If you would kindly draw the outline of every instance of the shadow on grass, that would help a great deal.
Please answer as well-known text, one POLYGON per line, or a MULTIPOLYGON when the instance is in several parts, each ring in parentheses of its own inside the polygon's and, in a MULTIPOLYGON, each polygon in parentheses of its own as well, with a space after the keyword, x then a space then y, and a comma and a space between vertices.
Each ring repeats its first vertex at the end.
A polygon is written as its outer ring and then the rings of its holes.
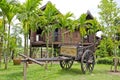
POLYGON ((110 71, 108 70, 106 70, 102 69, 104 70, 94 68, 93 72, 92 73, 88 72, 86 74, 82 73, 82 70, 78 68, 72 68, 68 70, 66 70, 62 69, 58 71, 58 74, 63 75, 83 75, 96 74, 104 74, 108 72, 110 71))
POLYGON ((83 75, 82 71, 80 70, 82 69, 72 68, 68 70, 66 70, 62 69, 58 71, 58 74, 63 75, 69 75, 67 74, 74 75, 83 75))

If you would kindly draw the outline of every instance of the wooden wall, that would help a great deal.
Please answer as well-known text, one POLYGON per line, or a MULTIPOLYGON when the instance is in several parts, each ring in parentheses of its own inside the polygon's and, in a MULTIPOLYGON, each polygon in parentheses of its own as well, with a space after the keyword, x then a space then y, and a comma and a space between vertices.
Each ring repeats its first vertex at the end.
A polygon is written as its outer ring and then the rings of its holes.
MULTIPOLYGON (((79 31, 77 29, 76 31, 71 33, 70 31, 66 29, 61 29, 63 30, 59 29, 58 30, 57 37, 55 37, 52 39, 53 34, 55 36, 57 35, 50 33, 49 38, 49 43, 53 42, 51 41, 56 42, 61 42, 62 44, 62 34, 64 34, 64 39, 63 40, 64 42, 63 43, 73 44, 77 44, 81 42, 81 39, 79 31)), ((35 33, 37 32, 31 31, 31 33, 30 38, 31 42, 35 42, 40 41, 46 42, 46 36, 45 35, 43 36, 40 34, 35 33), (37 38, 38 36, 38 40, 37 38)), ((93 43, 94 41, 94 34, 92 35, 87 36, 87 39, 84 39, 84 43, 90 43, 88 42, 93 43)))

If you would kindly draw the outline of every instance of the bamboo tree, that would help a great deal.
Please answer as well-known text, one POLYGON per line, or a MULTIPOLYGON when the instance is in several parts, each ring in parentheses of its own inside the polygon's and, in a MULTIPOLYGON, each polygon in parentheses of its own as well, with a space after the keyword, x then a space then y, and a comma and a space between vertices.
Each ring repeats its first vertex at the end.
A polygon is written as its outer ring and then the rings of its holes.
POLYGON ((4 20, 0 19, 0 68, 1 66, 2 54, 3 42, 3 32, 4 34, 3 27, 3 21, 4 20))
POLYGON ((96 41, 96 35, 95 35, 97 31, 103 30, 102 29, 102 28, 96 19, 95 18, 91 20, 87 20, 86 23, 87 25, 88 23, 88 28, 87 26, 88 29, 87 34, 92 35, 90 34, 94 34, 94 43, 93 41, 94 45, 96 41))
MULTIPOLYGON (((0 13, 3 18, 2 17, 3 25, 2 26, 3 33, 1 37, 1 43, 2 43, 1 48, 5 47, 3 45, 5 41, 4 41, 4 36, 5 36, 5 24, 6 24, 5 22, 7 21, 5 19, 6 19, 5 11, 7 10, 5 4, 6 4, 6 1, 5 0, 3 0, 0 2, 0 8, 2 11, 0 13)), ((0 60, 0 63, 1 63, 1 60, 0 60)), ((3 54, 1 53, 1 54, 3 54)), ((1 58, 0 58, 1 59, 1 58)))
MULTIPOLYGON (((45 35, 46 39, 46 52, 47 50, 46 54, 46 58, 50 57, 49 56, 49 45, 50 39, 49 39, 50 37, 52 41, 53 39, 53 35, 51 37, 50 34, 53 34, 54 31, 56 27, 55 25, 56 23, 56 18, 57 14, 59 14, 57 10, 54 5, 53 6, 51 2, 48 2, 48 3, 45 10, 43 12, 41 16, 40 17, 40 24, 38 24, 42 27, 40 27, 43 31, 42 30, 42 35, 45 35)), ((45 68, 47 69, 47 61, 46 64, 45 68)), ((52 42, 52 48, 53 46, 53 41, 52 42)))
POLYGON ((10 48, 11 52, 10 50, 11 54, 11 59, 14 59, 16 54, 16 58, 18 54, 16 52, 18 48, 21 48, 22 44, 22 40, 20 36, 21 33, 22 35, 21 26, 19 24, 15 24, 14 26, 13 24, 12 31, 10 38, 10 45, 11 43, 10 48))
POLYGON ((35 10, 37 10, 39 5, 41 1, 42 0, 26 0, 26 2, 21 5, 19 9, 18 19, 19 19, 22 24, 24 35, 24 54, 28 55, 28 35, 29 31, 31 28, 31 24, 33 24, 33 23, 29 21, 33 19, 31 19, 33 15, 37 15, 36 14, 35 10))
POLYGON ((86 14, 82 14, 79 18, 78 20, 79 26, 78 24, 79 27, 80 35, 82 39, 82 43, 81 41, 83 47, 83 37, 87 34, 86 30, 87 26, 86 21, 86 17, 87 15, 86 14))
MULTIPOLYGON (((72 21, 70 20, 72 16, 73 17, 73 13, 70 13, 70 12, 67 13, 65 15, 60 14, 58 15, 58 23, 60 24, 59 27, 61 29, 61 31, 63 31, 63 29, 67 28, 68 27, 70 29, 70 28, 73 28, 71 27, 69 22, 72 21), (69 27, 68 26, 69 26, 69 27)), ((62 43, 64 43, 64 32, 61 34, 62 35, 62 43)))
MULTIPOLYGON (((4 0, 0 2, 0 9, 2 9, 1 15, 2 14, 1 16, 3 16, 3 31, 5 34, 5 11, 7 10, 5 5, 6 3, 6 1, 4 0)), ((2 43, 1 47, 3 47, 3 43, 4 37, 3 35, 2 37, 1 41, 2 39, 2 43)))
POLYGON ((78 25, 78 21, 76 20, 69 19, 68 22, 69 23, 67 28, 70 32, 70 43, 72 43, 73 33, 75 30, 75 29, 79 28, 77 27, 78 25))
MULTIPOLYGON (((7 52, 8 54, 5 53, 6 57, 5 55, 5 69, 7 69, 8 57, 8 56, 10 53, 10 48, 9 50, 10 43, 9 45, 10 35, 10 26, 12 18, 15 16, 17 8, 16 9, 16 5, 11 2, 5 1, 7 0, 3 0, 0 2, 1 6, 0 7, 1 7, 3 14, 3 20, 5 15, 8 21, 8 26, 9 24, 8 28, 8 32, 7 39, 8 37, 7 41, 8 39, 7 44, 7 52)), ((5 25, 5 24, 4 23, 4 25, 5 25)))
POLYGON ((53 24, 51 28, 52 32, 52 54, 51 52, 53 58, 54 50, 54 44, 53 44, 55 40, 54 38, 55 38, 56 33, 54 33, 55 29, 57 29, 57 24, 54 24, 54 26, 53 24))

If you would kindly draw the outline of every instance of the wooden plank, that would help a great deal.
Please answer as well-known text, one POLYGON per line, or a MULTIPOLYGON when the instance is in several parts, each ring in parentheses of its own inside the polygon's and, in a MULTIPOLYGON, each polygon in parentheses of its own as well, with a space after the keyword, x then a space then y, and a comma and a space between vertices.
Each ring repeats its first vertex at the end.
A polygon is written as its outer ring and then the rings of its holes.
POLYGON ((41 62, 44 61, 42 62, 49 61, 58 61, 67 60, 71 60, 71 58, 67 57, 62 57, 64 56, 60 57, 62 56, 58 57, 48 58, 40 58, 34 59, 41 62))
POLYGON ((21 56, 25 58, 27 58, 27 60, 31 60, 33 62, 42 66, 44 65, 42 64, 38 61, 27 56, 22 54, 18 54, 21 56))
POLYGON ((62 55, 70 56, 75 57, 77 56, 77 46, 67 45, 63 45, 65 46, 61 46, 60 53, 62 55))

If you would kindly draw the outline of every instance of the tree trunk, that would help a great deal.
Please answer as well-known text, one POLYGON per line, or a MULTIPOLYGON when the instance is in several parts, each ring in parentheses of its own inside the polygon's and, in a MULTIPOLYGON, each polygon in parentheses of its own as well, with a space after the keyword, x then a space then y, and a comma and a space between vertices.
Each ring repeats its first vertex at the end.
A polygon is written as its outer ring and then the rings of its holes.
POLYGON ((112 64, 111 69, 112 71, 112 66, 115 66, 114 67, 113 71, 115 72, 119 71, 117 69, 119 62, 119 58, 115 57, 113 59, 113 65, 112 64))
MULTIPOLYGON (((49 56, 49 32, 47 32, 46 40, 47 38, 46 47, 46 58, 50 57, 49 56)), ((46 61, 45 68, 47 71, 48 67, 48 61, 46 61)))
POLYGON ((26 52, 27 54, 26 55, 28 56, 28 34, 27 36, 26 39, 27 37, 26 44, 26 52))
POLYGON ((8 69, 8 56, 6 52, 5 55, 5 67, 3 68, 8 69))
MULTIPOLYGON (((118 61, 119 61, 117 57, 117 49, 116 51, 117 47, 115 42, 114 50, 114 54, 115 58, 114 63, 114 71, 117 72, 118 61)), ((114 34, 114 42, 116 37, 114 34)))
POLYGON ((27 37, 25 33, 24 36, 24 54, 27 55, 27 37))
POLYGON ((54 44, 53 44, 55 40, 54 30, 52 30, 52 56, 53 58, 54 50, 54 44))
MULTIPOLYGON (((3 43, 4 37, 2 35, 1 40, 0 49, 1 47, 0 54, 0 66, 1 68, 2 58, 2 53, 3 43)), ((5 32, 5 18, 4 14, 2 14, 3 16, 3 32, 5 32)))
MULTIPOLYGON (((54 29, 52 32, 52 48, 51 57, 53 57, 54 51, 54 43, 53 45, 55 38, 54 33, 54 29)), ((51 67, 53 63, 53 62, 52 60, 51 63, 51 67)))
POLYGON ((8 36, 8 40, 7 49, 7 53, 5 53, 5 69, 9 68, 8 67, 8 56, 10 53, 10 23, 9 23, 8 36))
POLYGON ((2 58, 2 41, 0 41, 0 66, 1 68, 1 64, 2 60, 1 62, 2 58))
POLYGON ((114 72, 117 72, 118 60, 119 59, 115 58, 114 65, 114 72))

